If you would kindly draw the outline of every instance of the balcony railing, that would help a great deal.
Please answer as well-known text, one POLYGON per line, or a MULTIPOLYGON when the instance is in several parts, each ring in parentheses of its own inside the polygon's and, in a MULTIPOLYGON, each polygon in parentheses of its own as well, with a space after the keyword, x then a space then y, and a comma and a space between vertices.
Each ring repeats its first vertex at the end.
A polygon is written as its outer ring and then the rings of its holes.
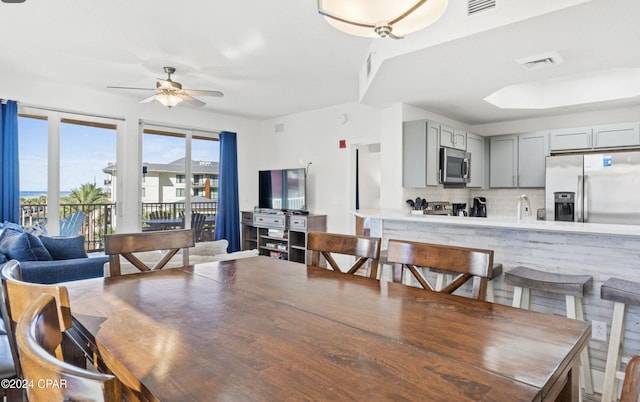
MULTIPOLYGON (((83 212, 84 218, 80 228, 78 234, 83 234, 85 238, 85 249, 88 251, 102 251, 104 248, 104 236, 113 232, 112 221, 115 211, 115 204, 99 204, 60 204, 60 220, 78 211, 83 212)), ((29 227, 37 225, 46 230, 48 218, 48 208, 47 204, 21 204, 21 224, 25 227, 29 227)))
MULTIPOLYGON (((83 211, 84 219, 78 234, 85 235, 85 247, 88 252, 104 250, 104 238, 106 234, 116 233, 113 224, 113 218, 115 214, 115 204, 60 204, 60 220, 78 211, 83 211)), ((142 203, 142 220, 151 219, 155 216, 166 218, 178 218, 184 215, 185 203, 142 203)), ((28 227, 38 225, 46 230, 48 218, 48 209, 47 204, 21 204, 21 226, 28 227)), ((192 211, 202 213, 206 215, 215 215, 217 211, 217 201, 191 203, 192 211)))

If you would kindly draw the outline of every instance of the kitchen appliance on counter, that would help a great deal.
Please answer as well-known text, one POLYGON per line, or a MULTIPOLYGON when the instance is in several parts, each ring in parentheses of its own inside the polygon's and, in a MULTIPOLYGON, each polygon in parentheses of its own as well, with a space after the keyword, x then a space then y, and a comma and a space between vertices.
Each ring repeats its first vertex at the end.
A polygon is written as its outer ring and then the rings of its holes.
POLYGON ((563 220, 568 218, 568 201, 559 204, 560 211, 556 211, 556 192, 575 193, 574 200, 574 221, 579 222, 640 225, 640 192, 636 190, 640 187, 640 152, 617 152, 577 155, 565 155, 546 157, 545 206, 547 219, 563 220))
POLYGON ((466 209, 467 204, 465 203, 452 203, 452 212, 453 216, 466 216, 468 215, 466 209))
POLYGON ((440 180, 441 184, 460 186, 464 187, 470 180, 470 166, 471 154, 467 152, 455 149, 445 147, 441 147, 440 150, 439 160, 440 180))
POLYGON ((472 204, 470 212, 470 216, 475 217, 487 217, 486 198, 484 197, 474 197, 472 201, 472 204))
POLYGON ((452 207, 450 202, 446 201, 437 201, 433 202, 429 202, 427 207, 424 211, 424 214, 429 215, 452 215, 452 207))

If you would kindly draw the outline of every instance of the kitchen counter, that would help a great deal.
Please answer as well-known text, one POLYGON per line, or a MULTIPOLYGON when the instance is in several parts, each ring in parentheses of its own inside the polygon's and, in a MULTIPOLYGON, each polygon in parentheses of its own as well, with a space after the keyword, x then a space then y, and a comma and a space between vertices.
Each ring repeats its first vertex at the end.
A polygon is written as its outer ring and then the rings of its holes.
POLYGON ((542 221, 536 220, 534 215, 527 217, 522 221, 518 221, 514 218, 500 217, 490 217, 486 218, 430 215, 416 215, 400 210, 388 210, 371 209, 351 211, 353 215, 362 218, 366 218, 412 222, 418 222, 476 227, 523 230, 582 234, 628 236, 640 238, 640 225, 628 225, 570 222, 542 221))
MULTIPOLYGON (((593 286, 583 300, 586 321, 596 320, 611 324, 613 303, 600 298, 600 287, 610 276, 640 282, 640 225, 601 224, 545 221, 536 221, 535 217, 519 222, 515 218, 501 217, 484 218, 410 214, 407 210, 358 210, 351 212, 364 226, 371 236, 381 237, 385 249, 389 239, 396 239, 494 250, 494 262, 503 264, 504 273, 520 265, 548 272, 568 274, 591 275, 593 279, 593 286)), ((565 301, 563 295, 534 291, 532 295, 532 310, 550 314, 565 315, 565 301)), ((595 389, 600 391, 608 342, 591 340, 590 353, 595 389)), ((496 303, 511 305, 514 288, 504 283, 503 278, 496 278, 492 281, 496 303)), ((624 352, 628 356, 640 350, 640 326, 628 324, 624 352)), ((627 323, 640 323, 640 309, 632 306, 628 310, 627 323)))

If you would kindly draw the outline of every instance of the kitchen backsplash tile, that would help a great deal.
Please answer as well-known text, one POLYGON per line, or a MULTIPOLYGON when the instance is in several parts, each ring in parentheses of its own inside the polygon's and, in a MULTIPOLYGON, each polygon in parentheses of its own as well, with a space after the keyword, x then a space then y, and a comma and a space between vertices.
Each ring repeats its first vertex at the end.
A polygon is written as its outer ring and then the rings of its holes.
POLYGON ((535 218, 537 209, 544 208, 545 200, 545 190, 536 188, 534 189, 529 188, 525 189, 491 189, 487 190, 477 189, 448 189, 437 187, 428 187, 426 188, 404 188, 404 200, 410 199, 415 200, 416 197, 424 198, 428 201, 448 201, 452 203, 467 203, 467 211, 473 197, 479 196, 487 198, 487 213, 488 217, 516 217, 517 205, 520 195, 527 194, 531 204, 531 213, 535 218))

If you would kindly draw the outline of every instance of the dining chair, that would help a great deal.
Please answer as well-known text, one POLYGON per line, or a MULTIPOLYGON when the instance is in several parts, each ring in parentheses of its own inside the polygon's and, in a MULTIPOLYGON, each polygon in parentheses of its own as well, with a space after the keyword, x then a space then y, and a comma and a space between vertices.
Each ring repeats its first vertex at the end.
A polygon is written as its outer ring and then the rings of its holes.
MULTIPOLYGON (((40 294, 49 294, 56 298, 59 309, 58 313, 61 330, 66 331, 72 328, 72 320, 70 310, 69 296, 66 288, 61 286, 30 283, 22 281, 20 263, 15 260, 11 260, 2 266, 0 270, 0 277, 2 284, 2 294, 4 302, 0 304, 4 321, 5 321, 9 344, 18 377, 22 377, 22 369, 19 358, 15 334, 17 323, 28 307, 40 294)), ((71 361, 78 365, 86 365, 84 352, 66 335, 61 350, 66 361, 71 361)))
POLYGON ((311 261, 311 265, 317 266, 321 266, 321 261, 320 256, 324 257, 330 269, 347 274, 355 274, 360 268, 365 267, 367 262, 370 263, 369 277, 374 279, 377 277, 378 263, 380 255, 381 239, 376 237, 361 236, 318 232, 313 231, 308 233, 307 249, 312 251, 311 261), (344 255, 357 257, 356 261, 347 269, 343 271, 335 260, 334 254, 344 255))
POLYGON ((636 355, 631 358, 627 364, 621 395, 620 402, 637 402, 640 397, 640 355, 636 355))
POLYGON ((63 341, 63 336, 56 297, 50 294, 41 294, 29 305, 20 318, 16 330, 16 336, 19 354, 23 370, 24 379, 34 385, 26 388, 27 396, 30 402, 69 401, 85 401, 122 402, 122 386, 115 376, 86 370, 63 361, 60 352, 60 347, 63 341))
POLYGON ((109 260, 110 276, 121 276, 120 255, 141 271, 150 271, 162 269, 178 251, 183 250, 183 265, 189 265, 189 253, 188 249, 195 246, 195 239, 194 230, 190 229, 182 229, 178 230, 172 230, 152 232, 114 234, 105 236, 105 254, 109 256, 109 260), (152 266, 146 264, 133 254, 148 251, 159 251, 163 250, 162 258, 152 266))
POLYGON ((493 257, 493 250, 469 248, 409 241, 390 239, 388 243, 387 259, 390 264, 397 265, 400 269, 394 269, 394 282, 402 282, 405 267, 425 290, 453 293, 469 280, 473 278, 472 297, 481 300, 485 300, 488 280, 492 277, 493 257), (439 272, 444 271, 452 274, 456 277, 445 286, 438 290, 418 268, 428 268, 439 272))

